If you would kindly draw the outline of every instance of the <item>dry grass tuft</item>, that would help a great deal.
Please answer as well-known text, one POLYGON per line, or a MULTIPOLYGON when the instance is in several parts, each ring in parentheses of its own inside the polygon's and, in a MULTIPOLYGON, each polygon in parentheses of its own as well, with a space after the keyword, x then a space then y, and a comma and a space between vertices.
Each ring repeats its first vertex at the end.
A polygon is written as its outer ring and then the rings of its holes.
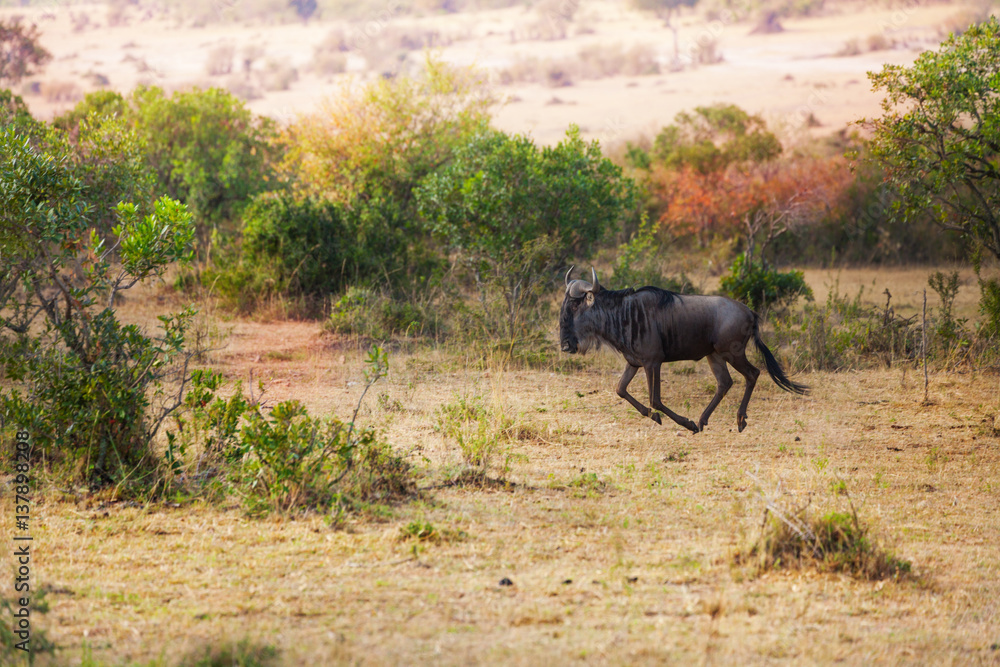
POLYGON ((238 642, 231 644, 216 643, 197 648, 190 651, 179 663, 191 667, 229 667, 237 665, 241 667, 268 667, 279 664, 279 651, 272 645, 254 642, 247 637, 238 642))
POLYGON ((755 562, 759 572, 789 568, 815 567, 818 571, 845 573, 857 578, 869 580, 902 579, 910 577, 912 573, 911 563, 895 556, 872 537, 870 527, 861 522, 852 505, 850 513, 833 511, 818 517, 809 517, 806 507, 790 512, 783 511, 772 501, 768 500, 760 536, 754 545, 744 554, 737 554, 735 559, 738 564, 755 562))

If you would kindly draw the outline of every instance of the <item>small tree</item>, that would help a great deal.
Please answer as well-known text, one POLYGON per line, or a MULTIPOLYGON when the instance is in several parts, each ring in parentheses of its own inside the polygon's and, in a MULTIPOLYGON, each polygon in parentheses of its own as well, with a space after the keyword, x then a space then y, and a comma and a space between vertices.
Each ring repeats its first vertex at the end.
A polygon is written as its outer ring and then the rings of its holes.
POLYGON ((316 0, 290 0, 289 5, 295 9, 297 15, 298 15, 306 24, 315 13, 318 7, 316 0))
POLYGON ((875 90, 885 90, 882 117, 860 121, 872 132, 871 158, 884 167, 889 180, 900 196, 893 209, 897 218, 908 224, 929 210, 941 228, 962 234, 1000 258, 1000 122, 1000 96, 1000 21, 993 17, 958 36, 952 34, 937 51, 924 51, 911 66, 885 65, 881 72, 868 74, 875 90))
POLYGON ((18 20, 12 19, 0 19, 0 88, 14 86, 51 60, 51 54, 39 44, 40 34, 36 25, 27 27, 18 20))
POLYGON ((674 49, 673 62, 675 66, 680 62, 679 54, 678 33, 677 27, 672 20, 675 12, 679 12, 681 7, 692 7, 696 4, 698 0, 632 0, 634 6, 639 10, 652 11, 664 19, 665 25, 673 31, 674 45, 674 49))
POLYGON ((782 151, 782 146, 776 135, 769 131, 763 118, 758 115, 748 113, 736 105, 718 104, 707 107, 696 107, 693 112, 679 112, 674 123, 662 129, 653 143, 651 160, 673 170, 684 166, 689 167, 702 174, 720 171, 734 164, 747 163, 756 164, 765 163, 778 157, 782 151))
POLYGON ((426 179, 417 192, 421 214, 428 229, 459 253, 474 277, 485 310, 497 295, 504 301, 503 316, 492 330, 512 340, 524 333, 526 311, 536 304, 541 290, 551 284, 553 272, 573 254, 587 255, 611 228, 632 213, 636 202, 632 181, 622 176, 621 169, 602 156, 598 143, 585 143, 574 126, 557 146, 538 149, 528 136, 510 136, 494 130, 479 134, 457 152, 453 163, 426 179))
POLYGON ((210 257, 212 231, 237 218, 252 196, 273 187, 272 161, 280 147, 273 142, 277 130, 272 120, 254 115, 237 97, 222 89, 178 91, 168 98, 159 87, 140 87, 132 95, 128 119, 145 144, 149 162, 155 174, 158 189, 186 204, 194 217, 197 231, 199 259, 206 260, 210 257))
POLYGON ((193 312, 161 317, 163 336, 151 339, 135 325, 121 325, 113 310, 116 294, 159 272, 169 263, 186 256, 194 232, 189 213, 176 201, 160 198, 144 217, 133 204, 119 203, 116 210, 119 224, 109 230, 111 244, 89 226, 95 212, 117 198, 102 190, 88 190, 64 144, 54 140, 44 151, 33 146, 29 138, 8 127, 0 131, 0 314, 0 368, 9 383, 0 395, 0 412, 6 421, 30 430, 40 446, 36 453, 66 463, 84 480, 96 485, 123 481, 148 462, 148 446, 166 415, 180 403, 165 398, 159 384, 184 346, 184 333, 193 312), (157 412, 149 414, 153 401, 157 401, 157 412))
POLYGON ((283 141, 290 148, 284 165, 287 174, 308 192, 344 202, 364 201, 388 197, 405 210, 411 206, 413 190, 421 179, 446 163, 457 148, 489 121, 488 109, 494 100, 483 92, 481 75, 470 69, 455 68, 429 57, 421 74, 380 80, 358 88, 347 88, 321 105, 319 111, 303 116, 287 130, 283 141))

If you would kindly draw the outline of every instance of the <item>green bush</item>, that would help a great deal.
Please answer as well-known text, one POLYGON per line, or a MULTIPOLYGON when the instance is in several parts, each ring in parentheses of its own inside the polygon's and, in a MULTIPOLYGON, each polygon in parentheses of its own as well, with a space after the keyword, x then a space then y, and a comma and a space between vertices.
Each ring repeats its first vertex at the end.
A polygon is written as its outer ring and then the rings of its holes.
POLYGON ((794 303, 801 295, 809 301, 813 300, 813 292, 805 282, 803 271, 780 272, 768 266, 761 260, 755 260, 747 267, 745 256, 742 252, 731 266, 730 273, 721 279, 720 288, 723 293, 746 304, 752 309, 760 311, 770 308, 782 309, 794 303))
POLYGON ((241 249, 217 257, 217 267, 206 271, 202 282, 213 287, 232 306, 244 312, 252 311, 273 300, 286 300, 306 315, 314 315, 328 308, 330 297, 354 285, 382 285, 404 311, 406 301, 424 303, 435 296, 439 263, 418 244, 407 241, 405 225, 392 200, 377 198, 348 205, 313 197, 298 197, 288 193, 269 193, 255 197, 243 215, 243 238, 241 249), (411 277, 417 282, 408 284, 411 277))
POLYGON ((984 316, 983 329, 984 334, 995 338, 1000 336, 1000 279, 984 279, 980 276, 979 283, 981 292, 980 297, 980 313, 984 316))
POLYGON ((794 367, 816 370, 838 370, 876 365, 889 367, 898 362, 916 360, 920 349, 921 340, 919 328, 914 323, 915 317, 904 318, 897 315, 891 305, 891 298, 887 298, 886 305, 882 308, 863 305, 863 287, 853 299, 840 294, 837 284, 828 293, 826 304, 807 304, 801 312, 790 314, 776 321, 776 334, 780 343, 790 348, 794 367))
MULTIPOLYGON (((178 317, 164 318, 164 337, 159 340, 148 337, 135 325, 121 326, 110 309, 93 315, 89 325, 87 347, 62 349, 58 342, 50 337, 24 338, 5 347, 0 354, 5 373, 16 385, 0 398, 0 405, 8 420, 30 431, 40 444, 38 453, 54 463, 63 464, 81 478, 95 485, 126 482, 141 487, 148 481, 129 476, 156 470, 149 445, 157 430, 157 415, 148 415, 153 407, 149 393, 151 389, 162 393, 160 368, 182 352, 185 332, 193 312, 188 311, 178 317)), ((75 337, 84 332, 64 326, 67 335, 75 337)))
MULTIPOLYGON (((198 257, 205 261, 211 257, 214 230, 232 231, 232 224, 240 215, 246 203, 256 194, 273 189, 277 181, 273 166, 282 149, 274 121, 253 114, 242 101, 226 90, 217 88, 177 91, 168 97, 161 88, 140 86, 127 98, 114 91, 96 91, 89 94, 71 110, 56 118, 52 126, 61 131, 67 141, 74 142, 87 124, 94 127, 127 128, 136 134, 141 144, 140 156, 151 190, 165 193, 187 205, 195 220, 198 257)), ((97 141, 91 149, 97 159, 108 152, 105 145, 97 141)), ((106 159, 102 174, 115 165, 115 160, 106 159)))
MULTIPOLYGON (((114 484, 148 489, 146 474, 154 471, 149 446, 165 416, 176 406, 177 398, 166 396, 164 382, 175 370, 171 363, 185 356, 185 336, 194 311, 161 316, 162 336, 151 337, 135 325, 121 325, 113 311, 116 295, 148 277, 160 274, 170 263, 187 258, 194 229, 186 207, 166 197, 156 201, 145 216, 132 204, 120 202, 114 212, 119 223, 107 231, 114 243, 108 243, 91 226, 95 211, 108 207, 114 189, 88 187, 67 144, 52 140, 44 151, 33 147, 28 137, 10 126, 0 132, 0 254, 0 310, 6 314, 0 325, 0 366, 8 383, 0 397, 0 411, 7 421, 34 433, 37 456, 62 464, 75 479, 94 485, 114 484)), ((131 184, 126 171, 119 180, 104 180, 126 192, 131 184)))
POLYGON ((619 246, 617 258, 613 267, 611 282, 617 289, 628 287, 636 288, 651 285, 679 293, 693 293, 693 286, 689 278, 683 273, 678 277, 665 277, 659 267, 658 256, 663 249, 656 230, 644 212, 639 228, 631 237, 628 242, 619 246))
POLYGON ((241 383, 237 383, 231 397, 225 400, 216 394, 224 382, 222 373, 199 369, 191 372, 190 386, 183 399, 183 410, 173 415, 174 430, 166 431, 167 443, 165 454, 166 461, 174 474, 181 474, 188 452, 200 447, 199 468, 194 474, 201 474, 202 460, 207 468, 220 460, 231 462, 241 455, 238 445, 239 429, 243 418, 254 404, 245 398, 241 383))
POLYGON ((244 212, 242 252, 233 268, 224 267, 217 284, 221 294, 241 305, 275 295, 306 298, 315 302, 337 291, 358 278, 358 273, 364 271, 359 265, 367 262, 363 245, 348 212, 342 205, 313 198, 296 199, 288 193, 257 196, 244 212))
POLYGON ((29 598, 28 612, 31 624, 30 637, 26 640, 24 635, 19 635, 18 620, 14 613, 20 613, 20 596, 9 599, 5 596, 0 596, 0 649, 0 664, 9 665, 23 664, 22 660, 28 664, 33 664, 37 656, 47 655, 54 656, 58 646, 48 637, 47 631, 38 628, 40 618, 51 610, 46 598, 47 592, 46 588, 37 586, 29 595, 22 595, 29 598), (27 645, 27 652, 23 649, 27 645), (17 647, 23 643, 22 648, 17 647))
POLYGON ((440 333, 442 326, 441 318, 438 312, 427 304, 408 300, 394 300, 386 292, 362 287, 350 287, 332 306, 328 326, 333 332, 352 334, 376 340, 388 340, 395 336, 417 336, 440 333))
POLYGON ((556 272, 572 254, 585 255, 604 239, 611 228, 631 216, 636 202, 633 181, 622 176, 621 169, 602 156, 598 143, 585 143, 574 126, 563 141, 553 147, 538 148, 528 136, 510 136, 498 131, 482 131, 458 149, 452 162, 423 180, 415 194, 424 226, 454 254, 476 288, 486 325, 479 333, 492 339, 501 338, 511 341, 536 331, 542 320, 536 316, 538 304, 551 290, 556 272))
MULTIPOLYGON (((213 372, 192 373, 192 384, 183 413, 175 415, 174 426, 167 434, 168 444, 165 456, 179 483, 202 483, 202 477, 224 478, 251 515, 310 511, 328 512, 336 520, 345 512, 376 503, 386 503, 414 492, 411 467, 369 428, 357 427, 357 409, 351 422, 311 416, 299 401, 283 401, 266 412, 258 401, 246 398, 239 382, 228 400, 219 396, 222 376, 213 372)), ((381 348, 373 348, 368 359, 367 381, 364 392, 387 372, 387 359, 381 348)))
POLYGON ((672 169, 689 167, 703 174, 719 171, 734 163, 763 163, 775 158, 782 153, 782 146, 776 135, 768 130, 765 122, 761 116, 748 114, 736 105, 717 104, 709 107, 698 107, 692 112, 677 113, 674 124, 664 127, 655 139, 649 156, 644 156, 641 149, 630 145, 630 152, 634 164, 648 164, 653 161, 672 169))
POLYGON ((935 346, 948 357, 955 348, 969 345, 968 334, 966 328, 967 320, 963 318, 955 318, 952 312, 954 301, 960 288, 960 279, 957 271, 953 272, 947 276, 938 270, 929 276, 928 284, 938 295, 941 301, 941 306, 938 312, 933 330, 935 346))
POLYGON ((199 256, 204 260, 209 258, 212 230, 239 217, 244 206, 255 194, 271 189, 275 180, 272 164, 280 148, 276 142, 276 125, 269 119, 254 115, 241 100, 222 89, 178 91, 168 98, 159 87, 138 87, 131 96, 129 119, 145 143, 149 164, 156 177, 157 188, 188 205, 197 224, 199 256))
POLYGON ((87 94, 73 109, 67 111, 53 119, 52 126, 61 130, 72 133, 77 131, 81 122, 95 116, 99 118, 125 118, 129 112, 128 100, 119 92, 110 90, 98 90, 87 94))
POLYGON ((36 136, 43 132, 44 124, 34 119, 31 114, 29 109, 20 96, 14 95, 9 89, 0 89, 0 127, 11 125, 22 133, 31 136, 36 136))
POLYGON ((518 433, 518 426, 502 407, 495 405, 488 405, 483 397, 477 395, 467 397, 457 396, 454 402, 444 404, 436 411, 436 430, 444 437, 457 443, 466 467, 460 476, 463 481, 479 484, 489 481, 488 475, 495 469, 502 481, 508 473, 514 457, 510 445, 518 433))

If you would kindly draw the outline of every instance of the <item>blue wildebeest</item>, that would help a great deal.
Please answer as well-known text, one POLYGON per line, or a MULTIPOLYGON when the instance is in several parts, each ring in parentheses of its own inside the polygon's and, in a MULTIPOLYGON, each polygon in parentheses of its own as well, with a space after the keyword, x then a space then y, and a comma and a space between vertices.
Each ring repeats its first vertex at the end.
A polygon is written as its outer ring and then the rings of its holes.
POLYGON ((712 413, 733 384, 727 363, 746 379, 746 387, 737 415, 737 425, 740 432, 745 428, 748 404, 760 371, 746 358, 746 347, 751 337, 764 358, 767 371, 778 386, 787 391, 806 395, 808 388, 789 379, 760 337, 758 315, 744 304, 722 296, 683 295, 653 287, 618 290, 602 289, 592 268, 592 284, 582 280, 570 280, 572 266, 565 276, 566 292, 560 315, 560 342, 563 351, 573 354, 606 344, 622 354, 627 364, 617 388, 617 394, 626 400, 643 415, 661 423, 657 409, 696 434, 704 429, 712 413), (661 401, 660 373, 662 363, 683 360, 696 361, 706 357, 718 383, 715 394, 697 423, 670 410, 661 401), (645 370, 652 409, 643 405, 626 390, 640 367, 645 370))

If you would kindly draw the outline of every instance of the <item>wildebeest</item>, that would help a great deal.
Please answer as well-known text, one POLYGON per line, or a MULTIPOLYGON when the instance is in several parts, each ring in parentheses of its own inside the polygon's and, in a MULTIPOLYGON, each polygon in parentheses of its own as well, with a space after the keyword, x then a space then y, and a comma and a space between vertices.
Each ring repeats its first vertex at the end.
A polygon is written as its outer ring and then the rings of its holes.
POLYGON ((573 354, 606 344, 623 354, 627 365, 617 387, 617 394, 626 400, 643 415, 661 423, 657 409, 695 433, 702 431, 714 410, 733 384, 727 363, 746 379, 746 387, 737 415, 737 425, 740 432, 746 427, 747 407, 760 371, 746 358, 746 347, 751 337, 764 358, 767 371, 778 386, 787 391, 802 394, 808 393, 808 387, 791 381, 760 337, 758 314, 745 305, 724 296, 683 295, 653 287, 618 290, 602 289, 592 268, 592 284, 582 280, 570 280, 571 266, 565 277, 566 291, 560 314, 560 342, 563 351, 573 354), (663 362, 686 360, 696 361, 706 357, 718 383, 715 394, 696 423, 671 411, 660 400, 660 372, 663 362), (643 405, 626 390, 640 367, 645 370, 652 409, 643 405))

